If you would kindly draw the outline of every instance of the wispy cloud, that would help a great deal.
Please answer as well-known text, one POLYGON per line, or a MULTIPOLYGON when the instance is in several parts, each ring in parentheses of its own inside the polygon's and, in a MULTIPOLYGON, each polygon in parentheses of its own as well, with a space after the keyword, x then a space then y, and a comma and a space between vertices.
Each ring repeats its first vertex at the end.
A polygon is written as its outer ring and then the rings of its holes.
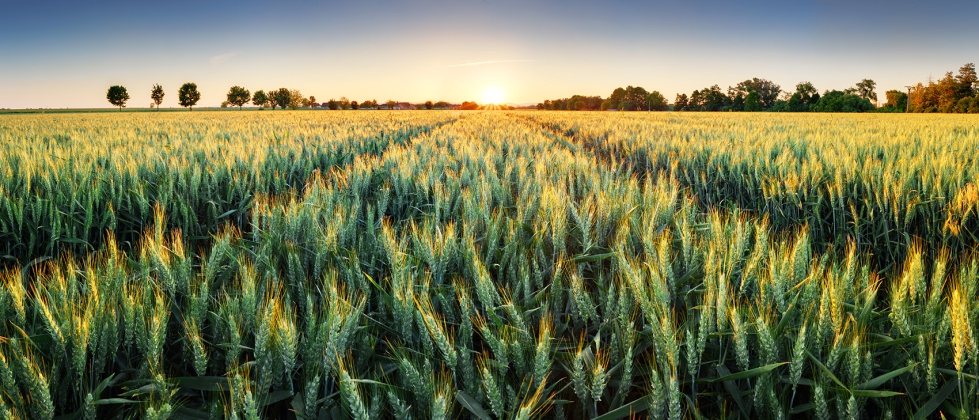
POLYGON ((230 52, 227 53, 210 57, 209 62, 213 65, 218 65, 223 63, 227 61, 237 55, 238 53, 230 52))
POLYGON ((538 60, 517 59, 515 60, 502 60, 482 61, 442 66, 444 68, 476 66, 494 64, 508 63, 521 62, 533 62, 538 60))

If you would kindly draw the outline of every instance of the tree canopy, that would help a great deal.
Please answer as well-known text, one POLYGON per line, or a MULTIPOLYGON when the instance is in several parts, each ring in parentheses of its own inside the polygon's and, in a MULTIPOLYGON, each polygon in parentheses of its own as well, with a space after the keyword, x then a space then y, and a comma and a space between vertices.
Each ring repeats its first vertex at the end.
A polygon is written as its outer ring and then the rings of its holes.
POLYGON ((933 112, 956 113, 979 113, 979 89, 975 66, 972 62, 961 66, 957 75, 947 72, 943 78, 937 81, 929 80, 927 84, 919 83, 915 86, 911 87, 908 99, 908 111, 929 113, 933 112))
POLYGON ((247 104, 251 99, 250 92, 246 89, 240 86, 234 86, 229 89, 227 96, 227 102, 232 105, 238 106, 240 110, 243 105, 247 104))
MULTIPOLYGON (((301 92, 297 89, 289 90, 289 100, 287 105, 290 109, 295 110, 301 107, 306 107, 306 99, 301 92)), ((282 107, 285 108, 285 106, 282 107)))
POLYGON ((688 104, 689 100, 687 95, 684 93, 682 94, 677 94, 674 105, 674 111, 684 111, 688 110, 688 104))
POLYGON ((120 112, 124 106, 125 108, 125 104, 130 98, 126 88, 122 86, 116 85, 112 86, 108 89, 106 99, 113 105, 119 107, 120 112))
POLYGON ((537 104, 536 108, 540 110, 562 110, 585 111, 615 109, 625 111, 652 110, 660 111, 668 109, 667 100, 658 91, 648 92, 642 87, 627 86, 626 88, 616 88, 607 99, 597 96, 574 95, 569 98, 547 100, 537 104))
POLYGON ((856 84, 856 93, 862 98, 870 100, 872 102, 877 102, 877 94, 875 90, 876 84, 873 80, 869 79, 864 79, 856 84))
POLYGON ((272 103, 273 111, 277 105, 283 109, 284 109, 290 105, 292 97, 291 93, 289 89, 283 87, 278 89, 271 92, 270 100, 272 103))
POLYGON ((156 106, 158 112, 159 111, 159 107, 163 100, 165 94, 161 85, 155 83, 152 88, 151 95, 151 99, 156 106))
POLYGON ((869 99, 856 94, 843 92, 836 90, 825 92, 812 111, 821 112, 867 112, 876 109, 869 99))
POLYGON ((260 91, 255 92, 252 98, 252 104, 259 107, 263 108, 269 104, 270 100, 269 98, 263 90, 258 90, 260 91))
POLYGON ((178 92, 178 101, 181 106, 188 107, 192 111, 193 106, 200 100, 200 94, 195 83, 185 83, 180 88, 178 92))

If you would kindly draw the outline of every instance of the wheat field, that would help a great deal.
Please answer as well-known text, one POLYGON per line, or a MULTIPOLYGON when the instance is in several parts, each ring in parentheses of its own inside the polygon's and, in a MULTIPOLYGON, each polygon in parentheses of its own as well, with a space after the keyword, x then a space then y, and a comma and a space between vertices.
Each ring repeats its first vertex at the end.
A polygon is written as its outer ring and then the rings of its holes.
POLYGON ((872 115, 395 111, 279 111, 245 113, 0 115, 0 418, 380 419, 861 418, 971 418, 979 409, 979 350, 973 325, 979 326, 979 219, 979 119, 958 115, 872 115))

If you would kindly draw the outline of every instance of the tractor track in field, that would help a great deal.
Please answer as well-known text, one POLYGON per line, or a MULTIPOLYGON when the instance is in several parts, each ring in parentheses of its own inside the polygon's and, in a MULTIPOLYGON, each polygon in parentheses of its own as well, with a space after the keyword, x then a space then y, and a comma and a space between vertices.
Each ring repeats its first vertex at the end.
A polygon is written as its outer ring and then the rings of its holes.
POLYGON ((576 154, 586 154, 599 166, 604 166, 606 170, 617 172, 621 175, 634 176, 642 182, 651 172, 645 168, 638 168, 631 160, 615 156, 613 152, 604 150, 577 137, 577 132, 569 130, 563 130, 559 127, 528 116, 510 114, 516 119, 547 135, 567 149, 576 154))

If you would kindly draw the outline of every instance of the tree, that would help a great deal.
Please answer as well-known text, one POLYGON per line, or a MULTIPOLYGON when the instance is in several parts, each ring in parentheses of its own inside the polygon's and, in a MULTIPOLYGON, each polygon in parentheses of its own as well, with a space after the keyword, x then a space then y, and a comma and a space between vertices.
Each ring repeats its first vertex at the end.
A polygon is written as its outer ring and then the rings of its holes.
POLYGON ((227 102, 232 105, 239 106, 239 110, 241 110, 243 105, 248 103, 251 99, 250 92, 246 89, 242 87, 238 86, 232 86, 227 95, 227 102))
POLYGON ((356 101, 351 101, 350 104, 351 109, 354 110, 358 110, 359 108, 359 103, 356 101))
POLYGON ((796 91, 790 97, 787 102, 787 110, 791 112, 806 112, 810 110, 811 106, 818 102, 819 98, 818 92, 811 82, 801 82, 796 85, 796 91))
POLYGON ((451 106, 448 102, 444 101, 438 101, 433 105, 433 109, 447 109, 451 108, 451 106))
MULTIPOLYGON (((634 111, 642 109, 647 109, 648 92, 644 88, 640 87, 627 86, 625 89, 617 88, 610 97, 610 105, 617 108, 622 111, 634 111)), ((567 109, 576 109, 569 106, 567 109)))
POLYGON ((310 97, 306 99, 306 103, 308 108, 314 108, 319 106, 317 101, 315 97, 311 95, 310 97))
POLYGON ((761 102, 761 98, 760 94, 756 91, 751 91, 745 98, 744 107, 744 111, 751 112, 758 112, 763 110, 761 102))
POLYGON ((351 107, 351 102, 348 98, 344 97, 340 97, 339 103, 340 109, 345 110, 349 110, 351 107))
POLYGON ((958 81, 952 74, 952 72, 947 72, 945 76, 939 80, 937 84, 929 84, 932 92, 933 101, 939 112, 947 113, 954 112, 955 106, 960 98, 961 87, 958 81))
POLYGON ((713 111, 719 111, 724 107, 730 104, 729 99, 721 90, 717 84, 699 91, 694 91, 690 98, 689 107, 694 110, 713 111))
POLYGON ((270 101, 269 98, 263 90, 258 90, 253 96, 252 100, 252 104, 261 108, 267 106, 270 101))
POLYGON ((781 90, 780 86, 766 79, 752 78, 752 84, 754 89, 759 95, 759 99, 763 107, 767 109, 772 107, 778 99, 781 90))
POLYGON ((786 109, 790 112, 805 112, 809 110, 809 107, 797 92, 791 96, 787 102, 786 109))
POLYGON ((877 94, 875 91, 876 84, 873 80, 869 79, 864 79, 856 84, 856 94, 862 98, 867 99, 873 102, 877 102, 877 94))
POLYGON ((867 112, 874 109, 874 105, 867 98, 863 98, 856 94, 843 92, 836 90, 825 93, 813 109, 815 112, 867 112))
POLYGON ((334 99, 331 98, 327 103, 327 108, 331 110, 335 110, 339 109, 339 102, 334 99))
POLYGON ((730 104, 729 106, 729 110, 734 111, 744 111, 745 102, 745 98, 748 92, 742 90, 742 83, 737 86, 728 88, 728 95, 730 104))
MULTIPOLYGON (((552 100, 548 100, 541 104, 543 109, 550 110, 597 110, 602 109, 603 99, 598 96, 573 95, 572 98, 552 100)), ((604 109, 617 107, 609 102, 604 109)))
POLYGON ((808 103, 808 102, 813 96, 818 95, 818 91, 811 82, 805 81, 800 83, 796 85, 796 93, 799 94, 802 99, 808 103))
POLYGON ((432 101, 429 100, 424 103, 424 108, 427 110, 431 110, 433 109, 433 105, 432 101))
POLYGON ((647 106, 647 110, 654 111, 664 111, 668 108, 666 99, 661 93, 657 91, 653 91, 647 95, 646 102, 647 106))
POLYGON ((156 109, 159 110, 159 107, 162 102, 165 95, 163 89, 159 84, 155 84, 152 88, 151 94, 151 98, 156 106, 156 109))
MULTIPOLYGON (((291 109, 294 110, 305 106, 305 98, 299 90, 289 90, 289 101, 287 106, 291 109)), ((285 106, 282 107, 285 108, 285 106)))
POLYGON ((897 90, 890 90, 885 93, 887 103, 886 101, 885 107, 893 108, 904 111, 907 107, 908 103, 908 95, 904 92, 897 90))
POLYGON ((687 110, 688 104, 688 98, 686 94, 677 94, 674 104, 673 111, 683 111, 687 110))
POLYGON ((110 87, 107 92, 107 99, 113 106, 118 106, 121 111, 125 104, 130 98, 126 88, 122 86, 116 85, 110 87))
POLYGON ((778 98, 781 91, 780 86, 766 79, 756 78, 752 78, 741 82, 733 88, 729 88, 729 99, 733 105, 738 103, 738 97, 742 98, 746 101, 747 96, 752 92, 757 92, 759 95, 759 101, 764 109, 770 109, 778 98))
POLYGON ((200 93, 197 89, 197 85, 194 83, 185 83, 180 88, 178 92, 178 99, 180 106, 187 107, 192 111, 192 107, 197 104, 200 98, 200 93))
POLYGON ((970 96, 977 92, 977 82, 979 82, 979 77, 977 77, 976 69, 974 63, 967 63, 959 69, 959 74, 957 77, 960 87, 959 93, 963 96, 970 96))
POLYGON ((463 110, 475 110, 479 109, 479 105, 478 104, 474 102, 465 101, 461 104, 460 109, 463 110))
POLYGON ((972 107, 973 98, 969 97, 962 97, 958 102, 956 106, 955 113, 968 113, 970 108, 972 107))
MULTIPOLYGON (((617 109, 622 103, 626 98, 626 90, 620 87, 615 89, 609 97, 602 103, 601 108, 602 110, 613 109, 617 109)), ((555 107, 554 109, 560 109, 555 107)), ((562 109, 567 109, 565 108, 559 108, 562 109)))
POLYGON ((694 90, 690 96, 687 104, 686 109, 690 111, 699 111, 703 110, 703 103, 704 101, 703 96, 699 90, 694 90))
POLYGON ((273 104, 273 109, 275 109, 275 105, 277 105, 281 108, 284 109, 290 105, 291 101, 291 94, 289 89, 283 87, 276 90, 272 92, 271 98, 270 98, 273 104))

